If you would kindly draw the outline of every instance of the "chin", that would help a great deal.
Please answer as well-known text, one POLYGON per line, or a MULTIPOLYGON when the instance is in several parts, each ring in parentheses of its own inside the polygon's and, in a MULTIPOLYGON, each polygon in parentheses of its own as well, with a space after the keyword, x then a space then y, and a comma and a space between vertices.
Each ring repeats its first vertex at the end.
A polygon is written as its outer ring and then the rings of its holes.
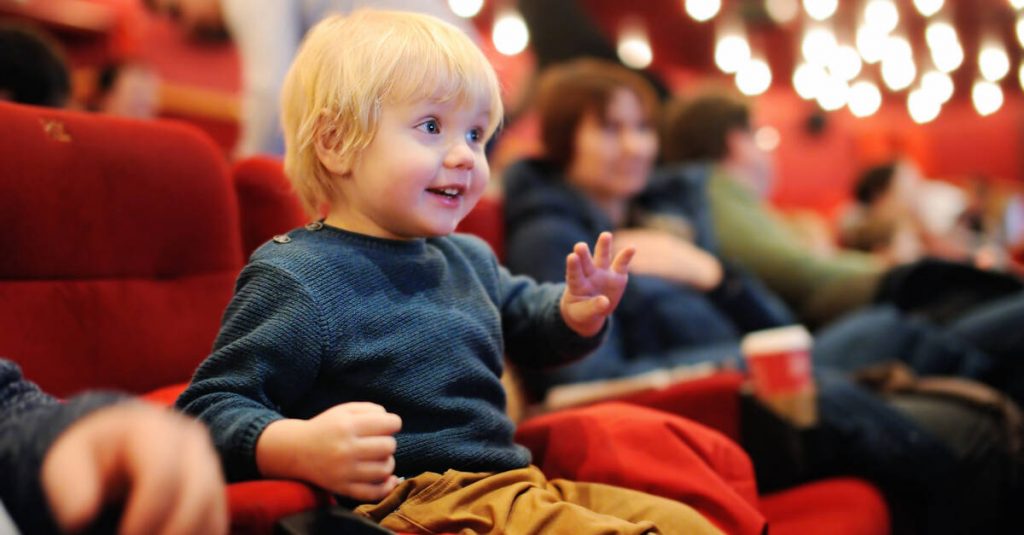
POLYGON ((423 230, 422 235, 429 238, 446 236, 454 233, 457 227, 457 222, 450 225, 433 225, 423 230))

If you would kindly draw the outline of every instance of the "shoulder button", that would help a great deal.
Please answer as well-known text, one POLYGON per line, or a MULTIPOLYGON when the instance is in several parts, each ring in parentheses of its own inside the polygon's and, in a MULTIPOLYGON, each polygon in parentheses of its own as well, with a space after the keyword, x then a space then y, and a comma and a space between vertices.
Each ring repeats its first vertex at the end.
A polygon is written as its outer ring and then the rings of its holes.
POLYGON ((292 241, 291 237, 285 234, 280 234, 282 235, 277 235, 272 238, 273 242, 280 244, 284 244, 288 243, 292 241))

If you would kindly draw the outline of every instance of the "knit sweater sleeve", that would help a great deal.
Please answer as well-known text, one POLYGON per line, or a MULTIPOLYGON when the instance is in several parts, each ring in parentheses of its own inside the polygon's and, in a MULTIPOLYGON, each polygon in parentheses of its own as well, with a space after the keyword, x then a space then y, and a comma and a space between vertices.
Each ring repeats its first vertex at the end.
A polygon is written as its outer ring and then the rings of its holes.
POLYGON ((77 397, 63 404, 41 391, 35 384, 23 379, 19 367, 12 362, 0 359, 0 475, 0 500, 22 532, 36 534, 59 533, 46 500, 40 478, 43 462, 50 447, 67 428, 95 410, 116 403, 122 397, 111 394, 96 393, 77 397))
POLYGON ((212 354, 200 365, 190 385, 177 401, 178 408, 200 419, 208 425, 230 482, 260 478, 255 458, 255 448, 260 435, 269 424, 282 418, 282 408, 292 405, 300 394, 309 391, 318 373, 324 349, 323 316, 307 288, 285 270, 266 263, 255 262, 248 265, 240 276, 235 295, 226 312, 212 354))
POLYGON ((581 337, 569 328, 561 316, 560 303, 565 284, 539 283, 526 276, 512 276, 505 267, 499 267, 499 288, 503 333, 507 357, 518 365, 537 368, 556 366, 582 358, 600 346, 607 334, 609 320, 598 334, 591 337, 581 337))

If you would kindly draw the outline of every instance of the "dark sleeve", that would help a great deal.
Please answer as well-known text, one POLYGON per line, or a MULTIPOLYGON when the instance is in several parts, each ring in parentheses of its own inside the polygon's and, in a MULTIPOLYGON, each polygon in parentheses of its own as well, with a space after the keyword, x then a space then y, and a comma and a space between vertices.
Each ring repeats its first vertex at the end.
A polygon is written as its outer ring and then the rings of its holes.
POLYGON ((744 334, 753 331, 778 327, 798 323, 795 317, 784 302, 755 277, 738 266, 723 260, 722 265, 724 271, 722 280, 719 285, 707 294, 712 303, 730 319, 740 332, 744 334))
POLYGON ((52 397, 42 392, 35 384, 23 379, 19 367, 12 362, 0 359, 0 475, 0 500, 20 530, 27 534, 45 534, 58 532, 41 486, 41 468, 47 452, 58 436, 74 423, 97 409, 111 405, 123 399, 117 395, 98 393, 81 396, 62 404, 52 397))
POLYGON ((657 170, 652 176, 646 189, 638 198, 636 202, 640 208, 651 213, 677 216, 689 222, 693 228, 695 245, 718 257, 719 247, 715 236, 710 204, 707 193, 707 183, 711 172, 707 164, 688 164, 667 167, 657 170))
POLYGON ((564 282, 566 273, 566 258, 575 244, 581 241, 587 243, 592 247, 598 235, 591 235, 583 226, 553 214, 538 216, 510 227, 506 240, 507 264, 511 272, 529 276, 540 282, 564 282))
POLYGON ((585 338, 572 331, 564 321, 560 309, 560 302, 564 289, 564 284, 545 283, 539 284, 527 276, 513 276, 503 267, 499 267, 499 295, 506 354, 511 361, 520 366, 535 368, 555 366, 582 358, 600 346, 606 335, 610 321, 594 336, 585 338))
POLYGON ((322 315, 308 291, 285 271, 266 264, 254 263, 246 267, 240 277, 235 295, 226 312, 212 355, 200 365, 189 386, 177 401, 177 406, 185 412, 200 419, 209 427, 229 482, 260 478, 255 459, 255 446, 260 435, 269 423, 283 418, 280 408, 289 406, 303 393, 309 391, 319 369, 325 339, 322 315))

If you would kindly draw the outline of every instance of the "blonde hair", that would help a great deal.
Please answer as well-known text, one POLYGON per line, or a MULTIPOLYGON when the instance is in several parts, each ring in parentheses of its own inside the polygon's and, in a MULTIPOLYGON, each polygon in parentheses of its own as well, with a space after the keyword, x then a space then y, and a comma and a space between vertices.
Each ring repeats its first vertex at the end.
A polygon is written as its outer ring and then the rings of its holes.
POLYGON ((372 140, 377 128, 382 104, 420 100, 443 102, 453 101, 468 105, 489 103, 488 138, 497 128, 503 113, 497 76, 483 53, 462 30, 428 15, 393 11, 359 10, 347 16, 334 16, 321 21, 307 35, 285 79, 282 94, 282 119, 286 150, 284 165, 287 174, 307 211, 314 215, 337 193, 335 179, 317 156, 316 145, 318 140, 338 152, 342 160, 351 164, 372 140))

